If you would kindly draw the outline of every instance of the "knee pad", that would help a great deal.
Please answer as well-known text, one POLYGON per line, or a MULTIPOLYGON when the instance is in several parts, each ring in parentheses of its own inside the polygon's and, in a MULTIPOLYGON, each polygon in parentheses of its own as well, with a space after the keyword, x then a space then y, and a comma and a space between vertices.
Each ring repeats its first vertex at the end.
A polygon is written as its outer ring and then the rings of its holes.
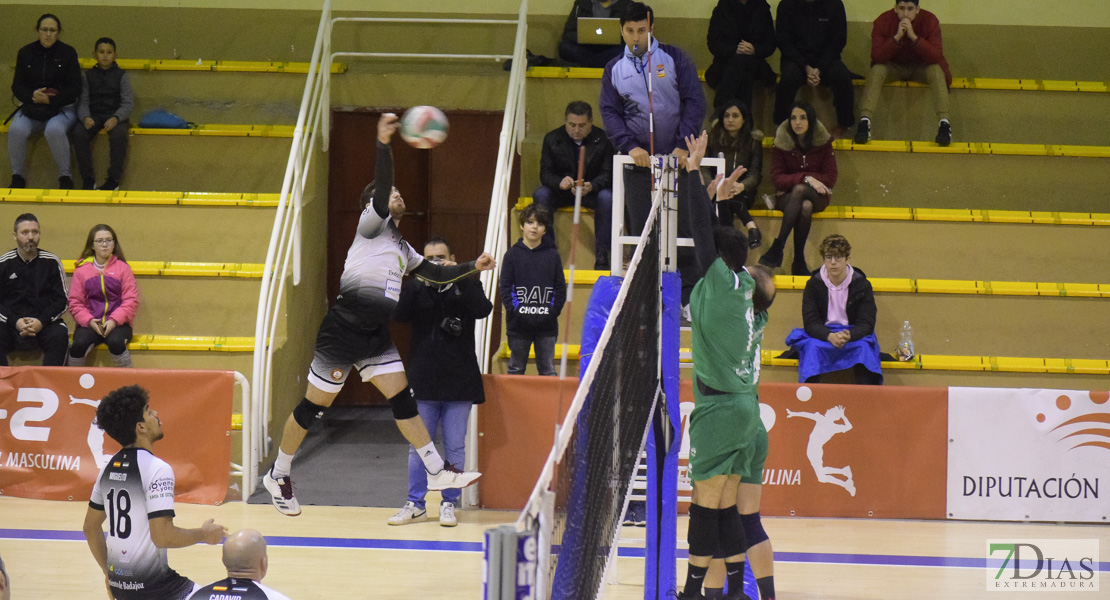
POLYGON ((414 398, 414 394, 410 386, 406 386, 403 390, 388 400, 392 410, 395 420, 407 420, 419 416, 417 403, 414 398))
POLYGON ((691 505, 689 511, 690 516, 688 530, 689 555, 694 556, 714 556, 718 548, 718 519, 716 510, 696 505, 691 505))
POLYGON ((719 553, 723 559, 745 553, 748 547, 746 540, 746 532, 742 524, 741 518, 735 506, 718 510, 719 548, 719 553))
POLYGON ((747 542, 749 548, 769 539, 769 537, 764 530, 761 521, 760 515, 757 511, 756 513, 739 515, 742 526, 747 542))
POLYGON ((303 429, 308 430, 314 421, 323 417, 328 407, 322 406, 314 403, 305 398, 293 409, 293 415, 294 419, 303 429))

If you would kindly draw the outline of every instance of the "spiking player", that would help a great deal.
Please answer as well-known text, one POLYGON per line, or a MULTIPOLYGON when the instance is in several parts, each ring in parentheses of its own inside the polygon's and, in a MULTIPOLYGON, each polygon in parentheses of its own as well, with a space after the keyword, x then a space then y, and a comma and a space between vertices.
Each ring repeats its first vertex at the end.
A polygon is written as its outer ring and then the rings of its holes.
MULTIPOLYGON (((690 419, 690 452, 689 475, 694 487, 688 534, 690 556, 686 582, 679 599, 699 599, 707 571, 713 556, 723 556, 730 575, 730 598, 743 599, 743 556, 748 547, 766 540, 756 512, 754 521, 745 521, 737 510, 738 498, 748 511, 745 484, 755 483, 757 493, 767 452, 767 433, 761 421, 756 389, 759 377, 762 334, 775 291, 769 272, 745 269, 748 245, 745 236, 733 227, 711 227, 710 202, 698 168, 706 149, 707 133, 698 138, 688 137, 687 173, 680 179, 679 202, 686 202, 699 270, 702 274, 690 297, 696 405, 690 419)), ((773 598, 773 586, 765 594, 765 600, 773 598)))
POLYGON ((182 529, 173 524, 175 479, 172 467, 152 454, 153 444, 164 437, 161 422, 156 411, 150 409, 147 391, 136 384, 112 391, 98 404, 96 420, 100 427, 123 447, 102 470, 93 488, 83 528, 91 552, 105 575, 109 596, 117 600, 183 600, 199 586, 168 567, 167 548, 180 548, 200 543, 219 544, 227 529, 209 519, 198 529, 182 529), (109 525, 107 541, 102 527, 106 519, 109 525))
POLYGON ((397 227, 405 211, 405 203, 397 189, 393 187, 393 160, 390 143, 400 120, 393 113, 384 113, 378 122, 375 179, 363 190, 360 201, 363 208, 355 238, 348 252, 340 282, 340 294, 320 325, 313 359, 309 369, 306 396, 295 408, 285 424, 278 456, 273 466, 263 477, 263 483, 278 511, 294 517, 302 513, 290 477, 293 456, 313 422, 321 418, 341 389, 353 366, 365 381, 371 381, 388 400, 399 429, 421 458, 428 473, 428 489, 435 490, 466 487, 480 477, 480 473, 464 472, 444 461, 434 446, 420 416, 399 355, 390 335, 389 323, 400 294, 402 276, 412 275, 436 285, 444 285, 476 272, 495 268, 495 260, 486 252, 475 261, 450 266, 438 265, 426 260, 405 241, 397 227))

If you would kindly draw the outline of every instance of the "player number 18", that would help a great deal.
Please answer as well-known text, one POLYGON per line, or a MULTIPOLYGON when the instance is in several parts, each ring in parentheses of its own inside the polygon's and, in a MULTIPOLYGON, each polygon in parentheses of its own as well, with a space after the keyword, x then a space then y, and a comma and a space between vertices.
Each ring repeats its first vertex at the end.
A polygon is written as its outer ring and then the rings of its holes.
POLYGON ((131 532, 131 520, 129 514, 131 503, 130 497, 127 491, 122 489, 118 490, 113 489, 108 492, 107 498, 108 518, 111 536, 123 539, 128 538, 131 532))

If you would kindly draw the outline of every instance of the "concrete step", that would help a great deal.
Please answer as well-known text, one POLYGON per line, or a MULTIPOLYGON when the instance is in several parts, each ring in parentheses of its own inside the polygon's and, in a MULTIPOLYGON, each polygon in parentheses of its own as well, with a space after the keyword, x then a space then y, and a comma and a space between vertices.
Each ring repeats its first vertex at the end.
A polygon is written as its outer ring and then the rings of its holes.
MULTIPOLYGON (((130 138, 128 158, 121 187, 128 190, 179 190, 202 191, 276 192, 280 190, 291 145, 291 139, 267 137, 220 137, 161 135, 135 135, 130 138)), ((44 138, 37 136, 30 138, 25 175, 29 187, 53 187, 57 185, 58 172, 44 138)), ((98 184, 105 177, 108 161, 108 140, 99 138, 92 149, 98 184)), ((0 147, 0 163, 8 164, 7 133, 0 147)), ((81 181, 74 162, 72 167, 75 183, 80 187, 81 181)), ((6 178, 0 185, 9 183, 6 178)))
POLYGON ((32 212, 38 217, 42 232, 41 247, 64 259, 75 259, 80 254, 90 229, 98 223, 107 223, 115 229, 126 256, 135 260, 162 260, 203 262, 260 263, 265 261, 266 245, 273 224, 274 208, 234 207, 132 205, 106 205, 4 202, 11 217, 24 212, 32 212))
POLYGON ((257 304, 261 283, 260 279, 221 277, 158 277, 136 276, 140 304, 133 327, 135 333, 155 333, 163 335, 216 336, 254 336, 257 304))
MULTIPOLYGON (((923 153, 851 150, 837 150, 838 181, 834 189, 832 204, 848 206, 877 206, 931 208, 987 209, 1090 212, 1101 209, 1088 199, 1103 196, 1100 174, 1110 168, 1110 158, 1094 158, 1063 156, 1042 156, 923 153)), ((543 137, 530 136, 524 144, 520 170, 522 194, 530 195, 539 184, 539 164, 543 137)), ((763 181, 759 187, 760 194, 775 194, 770 178, 770 150, 764 150, 763 181)))

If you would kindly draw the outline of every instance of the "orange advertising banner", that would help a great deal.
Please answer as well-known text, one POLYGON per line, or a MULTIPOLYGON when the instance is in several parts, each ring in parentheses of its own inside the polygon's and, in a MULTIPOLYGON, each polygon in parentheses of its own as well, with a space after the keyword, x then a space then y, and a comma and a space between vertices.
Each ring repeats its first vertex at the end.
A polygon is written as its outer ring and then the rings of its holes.
POLYGON ((948 388, 766 383, 759 386, 761 415, 769 434, 769 452, 763 476, 762 514, 779 516, 914 518, 942 519, 946 517, 948 388))
POLYGON ((177 502, 218 505, 225 497, 229 480, 231 415, 234 380, 232 372, 214 371, 156 370, 100 368, 88 369, 53 367, 0 367, 0 494, 25 498, 63 500, 87 500, 100 469, 121 447, 92 423, 100 399, 116 388, 137 383, 150 393, 150 405, 162 421, 165 437, 155 445, 154 453, 174 468, 177 502))

